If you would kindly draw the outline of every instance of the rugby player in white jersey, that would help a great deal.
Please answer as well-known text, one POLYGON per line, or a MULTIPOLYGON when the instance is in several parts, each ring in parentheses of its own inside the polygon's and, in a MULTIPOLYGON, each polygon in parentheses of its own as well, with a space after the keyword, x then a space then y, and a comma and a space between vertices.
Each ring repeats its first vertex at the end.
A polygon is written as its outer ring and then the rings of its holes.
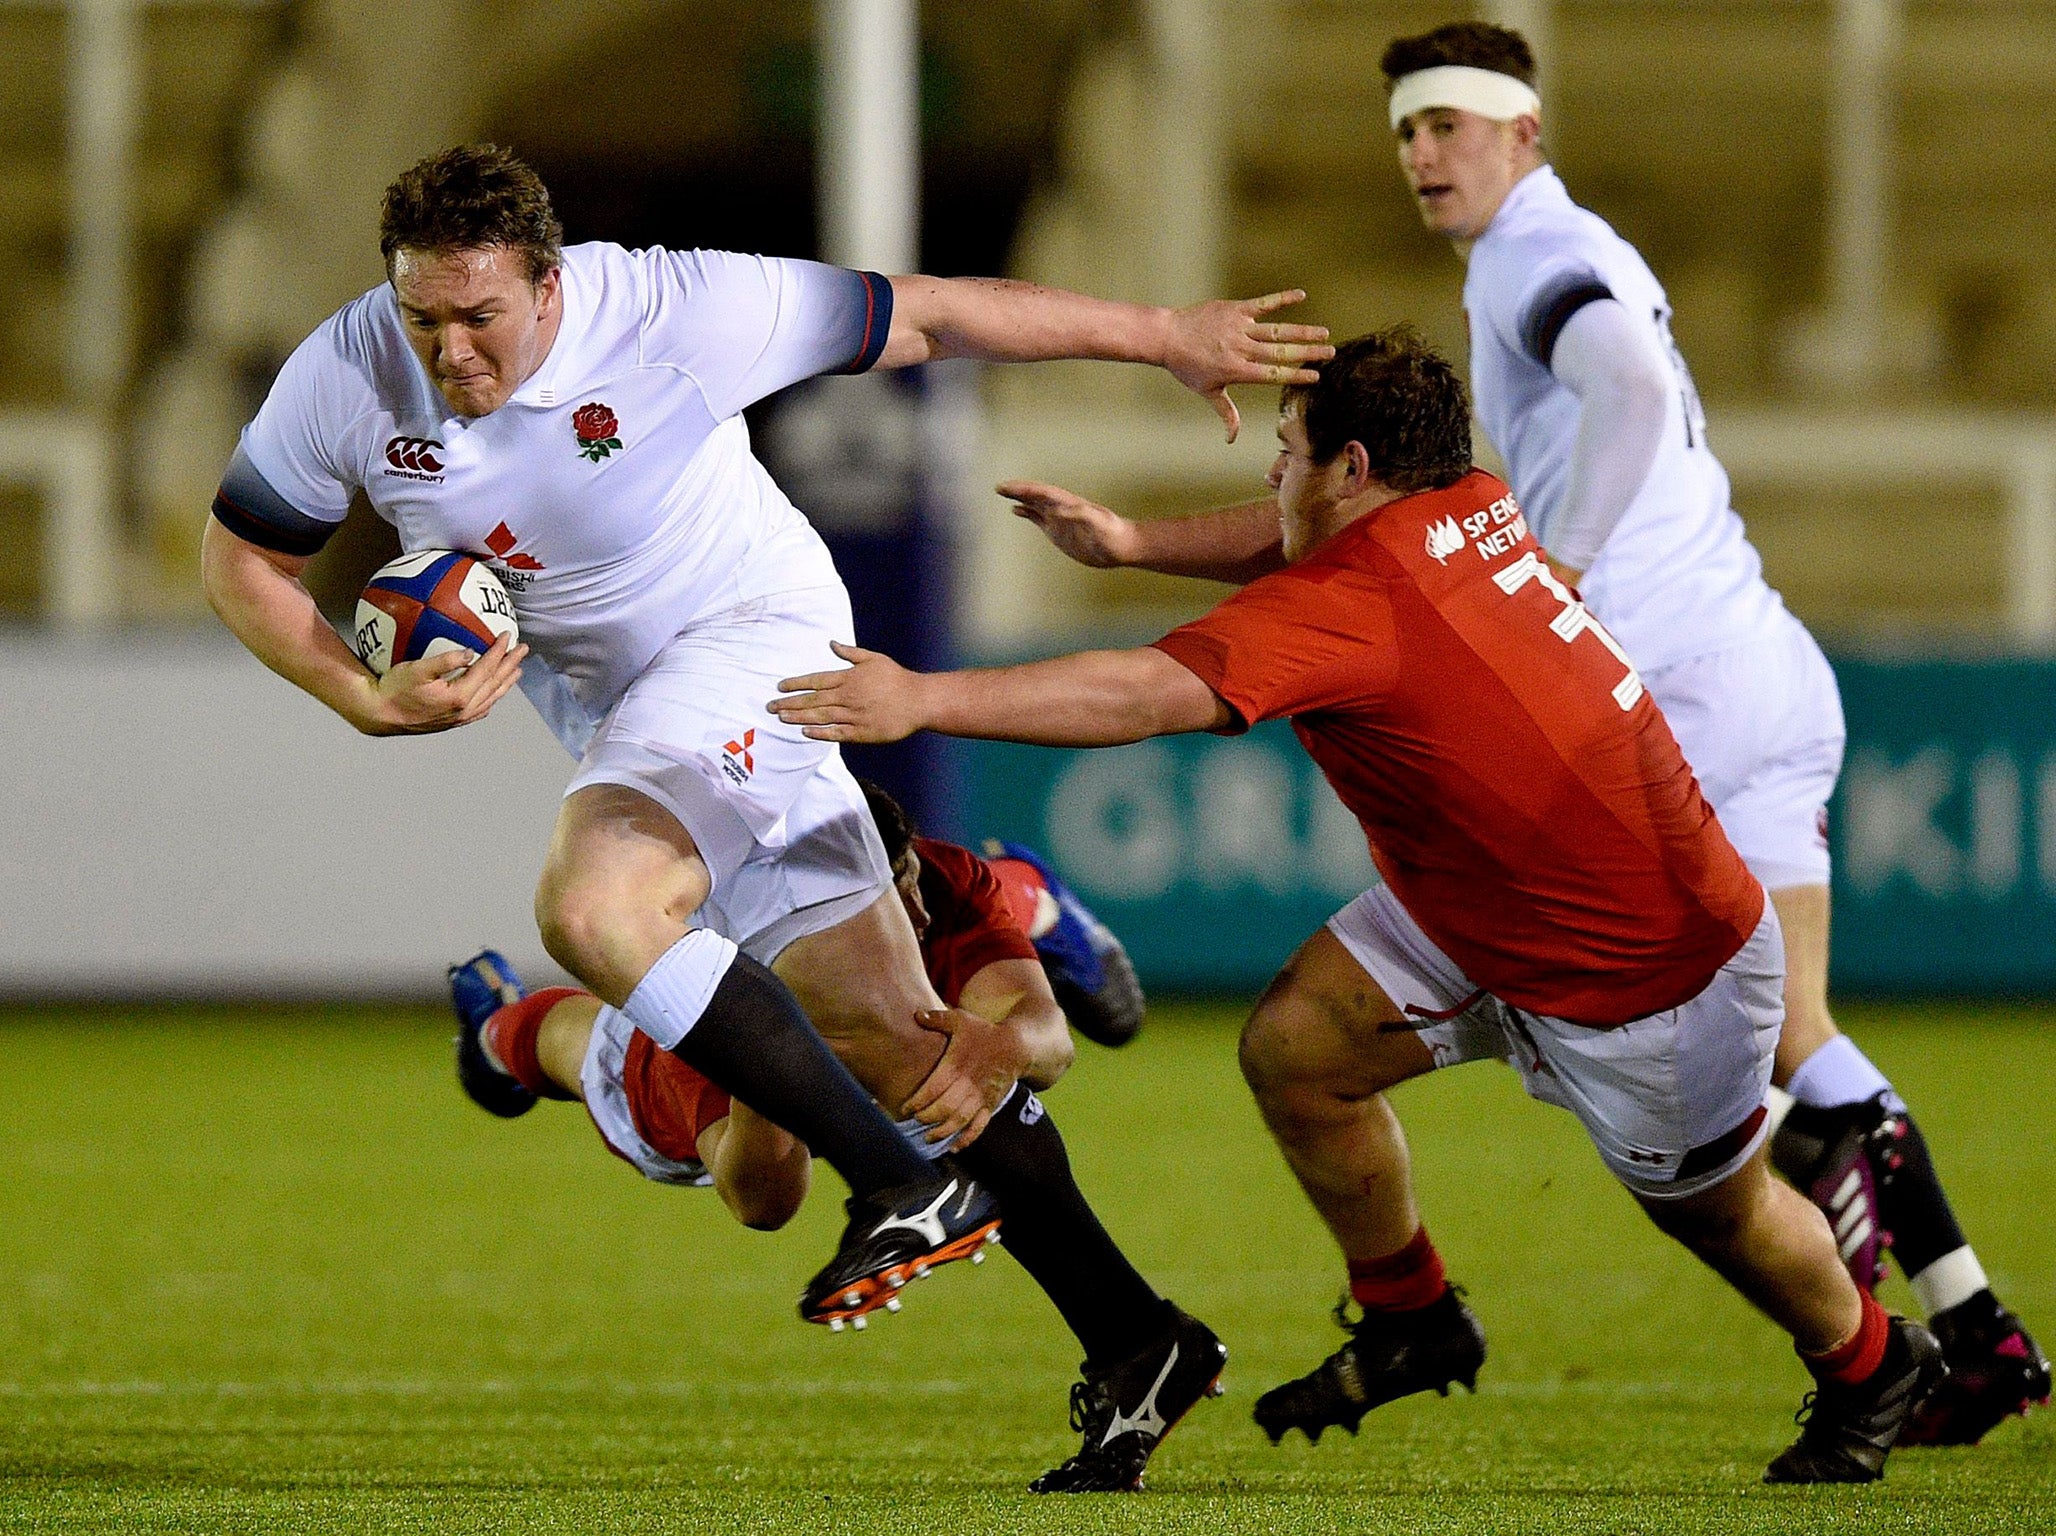
MULTIPOLYGON (((742 409, 803 377, 961 356, 1008 362, 1073 356, 1158 364, 1209 400, 1234 432, 1229 384, 1310 380, 1326 331, 1265 319, 1298 294, 1166 311, 997 281, 878 276, 802 261, 589 244, 565 250, 546 190, 526 164, 493 146, 464 146, 421 161, 387 189, 380 223, 388 280, 340 310, 294 351, 232 457, 203 544, 203 581, 214 610, 260 660, 368 734, 438 731, 480 720, 517 681, 578 761, 551 840, 535 906, 546 949, 589 989, 654 1041, 805 1142, 851 1184, 850 1221, 839 1250, 801 1298, 807 1319, 829 1323, 879 1307, 918 1266, 966 1255, 995 1230, 1003 1205, 1034 1202, 1062 1149, 1044 1120, 995 1115, 1027 1063, 1025 1042, 1002 1026, 960 1012, 942 1035, 916 1021, 939 1006, 860 790, 836 753, 764 713, 779 678, 833 660, 829 642, 853 640, 849 603, 824 545, 751 454, 742 409), (372 676, 322 618, 299 577, 361 491, 406 547, 466 549, 487 557, 513 593, 523 643, 499 643, 466 669, 443 657, 372 676), (872 1101, 903 1111, 910 1102, 951 1162, 931 1163, 872 1101)), ((1130 1335, 1142 1349, 1163 1329, 1156 1308, 1131 1305, 1130 1335)))
MULTIPOLYGON (((1967 1442, 2050 1391, 2049 1366, 2016 1318, 2000 1305, 1952 1213, 1917 1126, 1883 1075, 1835 1025, 1828 1008, 1829 862, 1825 813, 1841 764, 1845 729, 1834 674, 1810 636, 1764 580, 1713 452, 1690 374, 1671 337, 1669 300, 1639 254, 1598 217, 1574 204, 1544 156, 1532 53, 1517 32, 1465 21, 1392 43, 1383 59, 1401 168, 1427 226, 1448 237, 1467 267, 1464 289, 1475 411, 1560 579, 1574 587, 1634 660, 1736 847, 1772 897, 1785 933, 1787 1011, 1773 1081, 1795 1101, 1773 1145, 1777 1166, 1826 1211, 1858 1284, 1875 1286, 1888 1247, 1911 1281, 1954 1371, 1900 1443, 1967 1442)), ((1050 487, 1010 487, 1061 548, 1087 562, 1244 579, 1276 565, 1277 511, 1268 500, 1181 522, 1132 523, 1050 487)))

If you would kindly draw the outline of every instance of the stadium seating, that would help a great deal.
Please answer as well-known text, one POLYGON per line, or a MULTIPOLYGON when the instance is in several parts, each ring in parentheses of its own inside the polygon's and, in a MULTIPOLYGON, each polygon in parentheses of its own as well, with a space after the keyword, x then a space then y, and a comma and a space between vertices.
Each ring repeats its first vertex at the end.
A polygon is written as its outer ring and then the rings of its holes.
MULTIPOLYGON (((135 208, 137 227, 130 348, 138 360, 167 344, 176 330, 178 279, 196 232, 231 182, 234 164, 226 152, 247 82, 274 45, 281 13, 264 5, 142 7, 138 61, 143 90, 135 109, 135 208)), ((64 398, 68 311, 63 272, 68 226, 66 151, 67 23, 59 6, 4 6, 0 19, 0 179, 0 411, 64 398)), ((0 616, 30 613, 38 603, 38 498, 20 487, 0 486, 0 616)), ((126 401, 69 402, 70 408, 125 415, 126 401)))
MULTIPOLYGON (((806 28, 788 6, 629 1, 518 5, 454 92, 424 80, 444 2, 302 0, 289 38, 264 6, 170 6, 146 10, 135 383, 114 414, 134 435, 132 487, 150 570, 141 606, 193 612, 192 533, 231 435, 284 349, 377 272, 364 235, 378 188, 398 160, 453 135, 496 133, 530 149, 576 199, 575 169, 608 165, 618 174, 581 209, 601 219, 636 163, 651 183, 760 168, 767 117, 805 141, 806 28), (699 63, 688 111, 673 59, 699 63)), ((2038 106, 2056 76, 2056 38, 2034 0, 1910 0, 1898 73, 1886 370, 1857 400, 1822 395, 1806 364, 1820 305, 1831 9, 1826 0, 1559 0, 1550 63, 1548 145, 1575 190, 1642 247, 1670 288, 1717 434, 1742 411, 1949 406, 2043 413, 2056 403, 2056 270, 2041 225, 2056 177, 2038 106)), ((957 221, 1010 248, 1012 273, 1137 298, 1306 285, 1317 317, 1346 332, 1409 317, 1445 348, 1462 350, 1457 269, 1414 222, 1393 173, 1376 58, 1385 39, 1467 9, 1407 0, 1217 0, 1211 86, 1223 105, 1213 134, 1178 117, 1149 30, 1165 7, 1008 4, 928 9, 930 157, 990 196, 957 221), (1218 164, 1216 237, 1198 242, 1166 210, 1163 157, 1183 147, 1218 164)), ((1995 624, 2005 508, 1993 486, 1943 483, 1907 490, 1742 484, 1741 500, 1773 574, 1804 614, 1829 626, 1995 624), (1852 517, 1870 541, 1851 556, 1852 517)), ((0 236, 11 293, 0 311, 0 405, 63 394, 63 20, 53 9, 0 9, 0 91, 20 107, 0 127, 0 236)), ((1021 371, 990 383, 994 452, 1095 410, 1157 422, 1188 409, 1164 379, 1088 367, 1021 371)), ((1147 622, 1178 601, 1161 583, 1077 579, 1041 562, 1042 590, 1015 607, 1044 621, 1147 622)), ((1145 463, 1110 468, 1095 487, 1146 511, 1239 491, 1260 453, 1167 477, 1145 463)), ((0 486, 0 613, 34 605, 34 496, 0 486)), ((988 553, 1022 554, 1007 528, 988 553)))

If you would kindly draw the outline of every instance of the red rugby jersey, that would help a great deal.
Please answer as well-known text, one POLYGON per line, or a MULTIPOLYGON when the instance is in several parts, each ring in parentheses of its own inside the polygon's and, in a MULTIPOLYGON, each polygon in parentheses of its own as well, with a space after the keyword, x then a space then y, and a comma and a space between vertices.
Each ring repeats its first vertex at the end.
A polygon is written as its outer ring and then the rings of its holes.
POLYGON ((938 994, 951 1006, 958 1006, 964 985, 983 967, 1006 959, 1037 959, 1036 951, 1013 914, 1006 891, 984 859, 962 846, 927 838, 916 838, 913 845, 922 865, 920 887, 930 924, 920 940, 924 966, 938 994))
POLYGON ((1381 874, 1423 930, 1477 983, 1517 1008, 1608 1028, 1680 1004, 1700 991, 1757 926, 1765 897, 1718 825, 1664 720, 1614 640, 1551 574, 1507 486, 1476 470, 1450 488, 1398 499, 1343 530, 1290 568, 1261 578, 1156 645, 1206 682, 1237 714, 1237 727, 1284 715, 1343 803, 1360 819, 1381 874))
MULTIPOLYGON (((964 985, 983 967, 1003 959, 1036 959, 1035 948, 1010 914, 1006 894, 985 862, 967 848, 919 837, 914 844, 922 863, 921 892, 931 921, 921 943, 924 965, 937 992, 949 1006, 957 1006, 964 985)), ((730 1113, 730 1097, 693 1068, 637 1030, 631 1037, 624 1061, 624 1079, 631 1117, 639 1134, 656 1151, 677 1161, 696 1161, 699 1131, 730 1113)))

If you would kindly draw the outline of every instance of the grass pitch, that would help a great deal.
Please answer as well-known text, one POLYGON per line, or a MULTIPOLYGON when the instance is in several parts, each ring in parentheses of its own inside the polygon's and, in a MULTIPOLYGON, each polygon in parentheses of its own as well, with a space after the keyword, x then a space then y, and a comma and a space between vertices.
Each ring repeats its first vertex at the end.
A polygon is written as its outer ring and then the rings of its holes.
MULTIPOLYGON (((2004 1427, 1976 1450, 1901 1452, 1872 1489, 1766 1490, 1760 1468, 1787 1440, 1805 1379, 1777 1334, 1653 1231, 1603 1173, 1571 1118, 1528 1102, 1506 1070, 1477 1065, 1400 1090, 1429 1226, 1489 1331, 1492 1353, 1476 1397, 1413 1399, 1375 1412, 1360 1435, 1271 1449, 1247 1417, 1256 1393, 1332 1349, 1339 1263, 1268 1142, 1234 1071, 1232 1010, 1166 1007, 1127 1051, 1090 1048, 1050 1101, 1107 1221, 1162 1289, 1214 1323, 1232 1349, 1226 1399, 1200 1407, 1160 1453, 1144 1496, 1039 1501, 1021 1484, 1076 1446, 1063 1415, 1076 1349, 1027 1279, 1008 1261, 946 1270, 863 1335, 832 1336, 794 1319, 799 1284, 828 1253, 839 1220, 832 1174, 791 1230, 762 1236, 732 1225, 710 1193, 647 1186, 604 1152, 576 1106, 546 1105, 512 1125, 488 1120, 457 1093, 440 1016, 369 1010, 0 1014, 0 1148, 0 1528, 9 1531, 928 1531, 2020 1532, 2056 1529, 2056 1410, 2004 1427)), ((1973 1240, 2003 1293, 2049 1339, 2056 1331, 2056 1149, 2044 1107, 2056 1100, 2056 1018, 2016 1011, 1849 1010, 1847 1022, 1916 1105, 1973 1240)))

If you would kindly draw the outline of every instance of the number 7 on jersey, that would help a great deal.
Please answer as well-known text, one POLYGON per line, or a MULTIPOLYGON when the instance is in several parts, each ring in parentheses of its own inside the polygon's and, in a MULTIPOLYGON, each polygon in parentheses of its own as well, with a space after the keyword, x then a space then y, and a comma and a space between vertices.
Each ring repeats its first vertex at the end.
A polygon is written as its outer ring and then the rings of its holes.
POLYGON ((1567 643, 1573 643, 1581 633, 1592 633, 1627 670, 1625 677, 1609 691, 1623 712, 1630 710, 1641 698, 1645 688, 1636 669, 1616 640, 1582 602, 1552 574, 1532 550, 1506 568, 1492 574, 1493 581, 1510 597, 1532 580, 1538 582, 1565 606, 1548 627, 1567 643))

